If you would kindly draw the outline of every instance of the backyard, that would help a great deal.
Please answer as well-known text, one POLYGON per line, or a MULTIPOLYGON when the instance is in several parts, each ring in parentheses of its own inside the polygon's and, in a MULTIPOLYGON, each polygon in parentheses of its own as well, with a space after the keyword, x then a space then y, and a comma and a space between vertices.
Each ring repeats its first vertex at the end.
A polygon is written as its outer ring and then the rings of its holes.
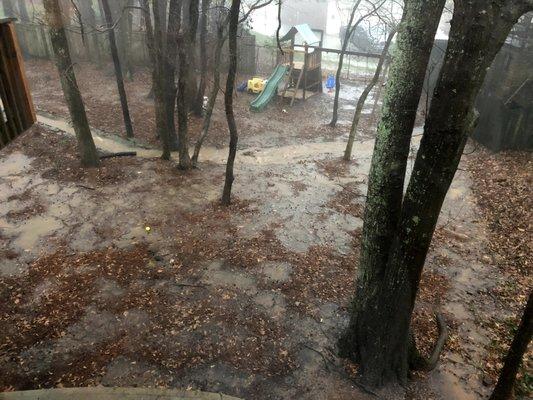
MULTIPOLYGON (((337 356, 337 339, 347 324, 359 255, 365 197, 378 115, 374 114, 372 93, 364 110, 351 162, 341 160, 354 108, 352 99, 362 92, 365 81, 352 81, 342 86, 338 127, 327 127, 334 95, 326 92, 290 107, 276 99, 262 114, 249 112, 250 94, 238 94, 233 102, 240 133, 232 204, 226 208, 219 204, 229 140, 222 99, 216 104, 211 131, 196 169, 180 172, 175 161, 162 161, 154 127, 153 101, 147 98, 151 85, 149 70, 138 68, 126 86, 136 136, 134 141, 124 141, 120 105, 111 69, 80 62, 74 66, 97 147, 103 154, 128 150, 137 152, 137 156, 105 159, 99 169, 81 169, 56 70, 50 61, 31 59, 26 61, 26 71, 39 122, 0 154, 0 391, 58 387, 111 386, 197 389, 251 399, 363 399, 376 397, 354 380, 358 366, 337 356)), ((433 314, 442 312, 450 330, 440 364, 431 372, 414 374, 407 387, 408 399, 478 399, 486 396, 497 379, 509 334, 531 287, 531 153, 491 153, 470 141, 447 196, 426 263, 413 321, 418 346, 428 354, 438 334, 433 314)), ((521 392, 527 394, 532 360, 527 358, 520 374, 521 392)), ((189 116, 191 143, 199 136, 202 118, 189 116)), ((408 170, 412 168, 422 129, 419 125, 414 132, 408 170)))

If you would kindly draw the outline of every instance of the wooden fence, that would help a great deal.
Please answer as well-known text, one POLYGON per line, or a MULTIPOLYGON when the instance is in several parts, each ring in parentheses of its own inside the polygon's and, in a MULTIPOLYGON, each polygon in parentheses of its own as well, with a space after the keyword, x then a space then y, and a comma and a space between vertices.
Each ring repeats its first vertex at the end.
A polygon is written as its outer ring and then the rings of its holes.
MULTIPOLYGON (((97 32, 86 33, 84 39, 76 29, 67 29, 66 32, 72 59, 76 61, 111 62, 108 38, 107 33, 97 32)), ((48 59, 52 59, 52 48, 46 26, 39 24, 17 22, 15 26, 19 37, 21 48, 25 56, 48 59)), ((133 31, 130 38, 128 55, 130 64, 138 66, 150 66, 150 61, 145 32, 141 31, 133 31)), ((249 35, 243 35, 238 38, 239 53, 238 58, 238 68, 240 72, 254 74, 255 70, 255 36, 249 35)), ((208 48, 212 60, 214 56, 214 41, 210 38, 208 48)), ((224 54, 223 63, 227 63, 227 50, 224 54)))
POLYGON ((0 20, 0 147, 1 149, 34 124, 36 120, 35 112, 25 76, 22 57, 12 19, 0 20))

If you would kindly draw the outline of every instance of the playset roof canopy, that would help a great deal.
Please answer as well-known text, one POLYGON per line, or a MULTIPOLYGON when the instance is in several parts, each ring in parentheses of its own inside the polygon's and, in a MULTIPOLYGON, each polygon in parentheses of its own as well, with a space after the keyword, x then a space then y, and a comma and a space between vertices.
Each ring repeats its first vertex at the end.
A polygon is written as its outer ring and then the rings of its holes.
POLYGON ((308 24, 300 24, 292 27, 280 40, 281 42, 293 39, 298 33, 303 40, 301 44, 306 44, 310 46, 318 46, 320 43, 320 39, 316 35, 308 24))

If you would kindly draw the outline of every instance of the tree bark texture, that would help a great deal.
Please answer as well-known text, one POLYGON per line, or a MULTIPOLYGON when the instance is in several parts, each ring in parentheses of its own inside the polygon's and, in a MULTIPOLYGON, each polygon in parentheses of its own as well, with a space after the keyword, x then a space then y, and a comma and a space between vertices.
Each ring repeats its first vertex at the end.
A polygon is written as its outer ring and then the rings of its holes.
POLYGON ((50 38, 54 54, 62 88, 78 143, 78 149, 82 166, 89 167, 96 167, 100 164, 96 148, 93 140, 88 122, 84 105, 77 83, 69 51, 67 39, 59 5, 58 0, 44 0, 43 3, 45 10, 47 23, 49 28, 50 38))
POLYGON ((115 31, 113 25, 113 20, 111 10, 109 6, 108 0, 102 0, 103 9, 105 14, 107 28, 110 45, 110 48, 113 61, 117 85, 121 106, 127 138, 133 138, 134 136, 133 128, 128 105, 127 97, 124 85, 124 81, 115 35, 115 31))
POLYGON ((240 0, 233 0, 232 3, 229 16, 229 67, 225 95, 225 109, 228 125, 230 137, 229 152, 226 168, 225 182, 222 197, 222 205, 228 205, 231 203, 231 192, 234 179, 234 163, 236 155, 238 139, 238 133, 233 110, 233 96, 237 66, 237 38, 239 18, 240 0))
MULTIPOLYGON (((386 148, 379 141, 391 107, 390 91, 398 82, 390 81, 372 164, 371 181, 365 214, 365 225, 363 235, 363 248, 357 286, 357 291, 348 332, 342 342, 345 351, 360 362, 363 383, 374 386, 397 382, 404 383, 407 377, 409 328, 424 262, 444 199, 458 166, 468 135, 475 126, 474 101, 489 67, 518 18, 528 9, 523 1, 493 2, 488 3, 484 0, 456 1, 451 27, 449 42, 409 184, 402 203, 401 195, 406 162, 406 157, 382 158, 387 151, 403 154, 405 143, 408 151, 409 139, 404 143, 393 141, 386 148), (401 185, 391 185, 396 192, 393 196, 385 185, 382 193, 375 192, 376 185, 392 162, 397 166, 387 174, 397 173, 397 167, 402 169, 401 185), (391 210, 385 209, 387 219, 374 213, 384 204, 390 204, 391 210)), ((430 2, 407 2, 406 12, 412 6, 420 12, 430 2)), ((427 18, 434 10, 426 10, 420 21, 427 18)), ((397 111, 405 116, 410 109, 401 108, 397 111)), ((395 59, 391 71, 397 71, 398 66, 395 59)), ((410 18, 405 18, 406 28, 410 25, 410 18)), ((410 64, 417 63, 417 59, 411 59, 410 64)), ((423 76, 417 82, 421 86, 423 76)), ((414 111, 417 102, 413 101, 414 111)))
POLYGON ((394 235, 401 208, 405 173, 411 137, 428 61, 445 0, 433 0, 427 1, 409 0, 405 2, 403 15, 398 34, 396 50, 390 69, 388 86, 385 93, 381 120, 378 125, 376 141, 370 169, 368 191, 365 209, 361 255, 358 271, 357 284, 350 325, 340 344, 341 353, 359 362, 362 366, 361 372, 368 384, 378 385, 396 379, 404 380, 407 373, 407 365, 406 354, 396 352, 395 354, 380 354, 383 345, 372 337, 373 333, 387 329, 387 322, 377 319, 370 323, 358 315, 372 305, 372 299, 377 295, 376 288, 383 278, 388 257, 388 250, 394 235), (396 357, 398 360, 386 360, 386 357, 396 357))
POLYGON ((353 146, 361 114, 367 98, 370 93, 378 81, 382 71, 383 66, 388 55, 389 48, 393 38, 396 33, 396 28, 390 32, 385 44, 374 75, 372 79, 365 88, 358 101, 353 119, 347 144, 344 154, 344 160, 349 161, 351 158, 353 146))

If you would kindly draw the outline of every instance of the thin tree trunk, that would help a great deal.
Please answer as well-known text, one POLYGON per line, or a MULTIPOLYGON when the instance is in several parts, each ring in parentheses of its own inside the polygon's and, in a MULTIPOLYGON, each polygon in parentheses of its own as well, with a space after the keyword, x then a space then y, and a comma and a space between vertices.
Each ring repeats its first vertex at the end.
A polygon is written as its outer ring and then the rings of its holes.
POLYGON ((233 96, 237 66, 237 38, 240 6, 241 0, 233 0, 232 3, 229 16, 229 67, 225 95, 225 108, 229 131, 230 135, 229 152, 226 168, 225 182, 221 201, 223 205, 230 205, 231 201, 231 192, 234 179, 234 163, 236 155, 238 139, 238 133, 233 110, 233 96))
POLYGON ((154 101, 157 133, 162 143, 163 151, 161 158, 165 160, 170 160, 172 147, 170 129, 167 116, 168 111, 167 92, 165 77, 166 70, 164 57, 166 57, 166 37, 162 27, 167 25, 165 19, 161 20, 162 10, 161 11, 162 3, 166 4, 165 0, 153 0, 153 11, 154 17, 153 40, 154 66, 153 80, 154 96, 154 101))
POLYGON ((385 63, 384 70, 378 83, 378 87, 373 100, 374 100, 371 113, 373 120, 377 121, 379 117, 377 110, 378 110, 378 103, 381 97, 382 89, 388 73, 389 63, 385 63))
POLYGON ((518 371, 524 355, 532 338, 533 332, 533 292, 531 292, 519 326, 512 341, 497 383, 495 388, 489 400, 511 400, 513 397, 514 385, 518 371))
POLYGON ((364 90, 359 99, 356 108, 346 148, 343 156, 344 160, 349 161, 351 158, 353 145, 355 138, 361 114, 367 98, 370 93, 378 81, 385 61, 388 55, 388 51, 393 38, 396 33, 396 29, 393 29, 389 34, 384 47, 373 77, 364 90))
POLYGON ((348 46, 352 32, 353 34, 352 26, 355 14, 362 0, 357 0, 352 9, 342 45, 337 69, 336 73, 335 88, 334 100, 333 107, 332 119, 329 125, 332 127, 335 127, 338 119, 338 107, 339 103, 341 72, 343 67, 344 55, 348 46))
POLYGON ((179 144, 175 126, 175 118, 174 114, 177 90, 176 83, 176 73, 178 49, 178 34, 181 24, 181 0, 170 0, 168 12, 167 31, 166 54, 164 58, 166 71, 164 78, 166 82, 165 86, 166 92, 166 114, 172 149, 173 151, 179 149, 179 144))
POLYGON ((19 13, 20 18, 22 22, 29 22, 30 20, 26 4, 26 0, 17 0, 18 7, 19 13))
POLYGON ((67 39, 59 5, 58 0, 44 0, 43 3, 45 10, 47 23, 49 27, 51 41, 63 91, 77 139, 79 152, 82 166, 91 167, 96 167, 100 164, 96 148, 91 134, 82 98, 77 83, 69 51, 67 39))
POLYGON ((382 7, 386 0, 381 0, 381 2, 377 4, 369 3, 373 6, 373 10, 362 16, 353 24, 353 20, 355 12, 359 5, 360 1, 357 2, 354 7, 350 16, 350 20, 345 35, 345 39, 342 47, 337 70, 335 84, 336 88, 335 92, 332 119, 329 125, 332 127, 335 127, 338 119, 338 111, 340 91, 340 82, 344 59, 344 55, 346 51, 349 41, 352 35, 355 30, 366 18, 375 13, 382 7))
POLYGON ((116 78, 117 86, 119 94, 126 134, 127 138, 133 138, 134 136, 133 130, 124 83, 120 60, 118 52, 113 24, 113 20, 110 8, 107 0, 102 0, 103 9, 105 14, 112 58, 113 60, 116 78))
POLYGON ((213 84, 210 94, 209 100, 205 112, 201 136, 196 143, 192 160, 192 165, 196 167, 198 160, 200 151, 203 143, 208 134, 214 108, 220 87, 220 71, 221 55, 225 40, 223 30, 224 32, 224 27, 220 24, 217 29, 217 41, 215 53, 213 84))
MULTIPOLYGON (((448 46, 409 184, 402 204, 398 207, 399 217, 394 219, 396 224, 384 233, 390 245, 381 244, 382 236, 376 239, 377 243, 365 242, 376 233, 375 225, 370 229, 368 224, 377 224, 375 218, 365 221, 368 236, 363 238, 363 252, 372 249, 378 253, 362 256, 357 286, 358 290, 351 317, 350 328, 343 343, 350 345, 349 352, 359 360, 363 382, 373 386, 405 381, 407 377, 410 321, 426 256, 444 199, 458 166, 468 135, 475 126, 474 103, 488 68, 507 37, 513 25, 524 12, 533 7, 532 1, 528 8, 519 0, 502 3, 495 2, 488 4, 484 0, 455 3, 448 46)), ((381 169, 386 166, 379 157, 384 150, 376 144, 375 163, 372 167, 381 169)), ((394 144, 388 151, 400 151, 394 144)), ((389 88, 398 83, 391 80, 389 88)), ((382 195, 380 205, 387 198, 382 195)), ((365 218, 369 209, 368 198, 365 218)), ((423 83, 423 76, 417 83, 423 83)))
MULTIPOLYGON (((113 19, 116 24, 116 39, 123 76, 128 76, 130 71, 129 68, 129 50, 130 46, 128 32, 129 15, 130 13, 127 7, 129 0, 114 0, 110 3, 112 11, 113 19)), ((103 6, 103 0, 101 0, 103 6)), ((104 12, 104 18, 105 16, 105 10, 104 12)))
POLYGON ((150 91, 146 97, 150 99, 154 97, 155 68, 155 51, 154 34, 151 19, 151 13, 148 0, 140 0, 140 4, 142 9, 142 20, 145 28, 146 34, 146 44, 150 61, 151 70, 152 74, 152 85, 150 91))
POLYGON ((12 0, 2 0, 2 4, 5 17, 13 17, 17 16, 15 14, 13 5, 12 0))
POLYGON ((389 356, 376 351, 381 345, 368 334, 368 328, 384 329, 386 321, 369 322, 359 316, 370 305, 375 289, 383 277, 390 247, 398 221, 401 207, 406 166, 410 147, 410 142, 422 89, 426 69, 445 0, 406 0, 403 16, 400 26, 387 89, 385 94, 382 118, 378 125, 376 141, 369 177, 368 192, 365 211, 361 255, 358 271, 357 286, 349 328, 340 343, 341 354, 361 362, 362 372, 368 382, 375 385, 393 380, 395 376, 403 380, 406 375, 407 365, 406 354, 395 352, 397 359, 394 364, 385 364, 385 357, 389 356))
MULTIPOLYGON (((79 1, 81 15, 85 25, 92 29, 97 26, 96 14, 94 7, 94 0, 89 0, 85 1, 79 1)), ((89 34, 91 38, 89 48, 89 55, 92 61, 100 68, 102 67, 102 58, 100 52, 100 48, 98 40, 98 34, 91 32, 89 34)))
POLYGON ((200 79, 193 107, 193 112, 199 116, 203 114, 203 105, 207 79, 207 66, 208 62, 207 45, 207 29, 208 25, 207 23, 208 13, 211 2, 211 0, 202 0, 200 22, 200 79))
POLYGON ((187 89, 186 94, 186 100, 188 105, 194 104, 195 97, 197 93, 196 60, 196 41, 199 18, 199 0, 186 0, 185 3, 189 3, 187 7, 184 20, 186 23, 185 30, 186 52, 188 60, 187 65, 188 64, 186 85, 187 89))
POLYGON ((188 136, 188 120, 189 104, 187 100, 187 82, 189 67, 189 61, 186 50, 188 47, 182 37, 179 43, 179 59, 180 69, 178 77, 177 103, 178 125, 178 140, 179 162, 179 167, 184 170, 192 168, 192 164, 189 153, 188 136))

